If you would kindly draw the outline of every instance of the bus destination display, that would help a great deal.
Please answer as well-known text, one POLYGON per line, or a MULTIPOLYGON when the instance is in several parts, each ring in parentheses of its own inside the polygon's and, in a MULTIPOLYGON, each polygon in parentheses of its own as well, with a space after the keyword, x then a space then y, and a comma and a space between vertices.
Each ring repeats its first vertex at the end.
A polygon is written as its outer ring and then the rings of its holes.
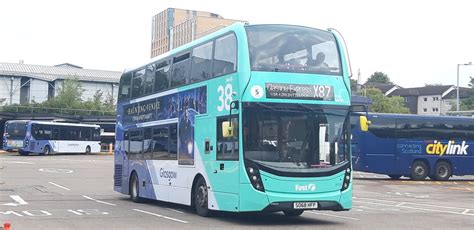
POLYGON ((266 97, 269 98, 297 99, 321 100, 326 101, 334 101, 334 93, 333 86, 323 85, 292 84, 268 83, 266 83, 266 97))

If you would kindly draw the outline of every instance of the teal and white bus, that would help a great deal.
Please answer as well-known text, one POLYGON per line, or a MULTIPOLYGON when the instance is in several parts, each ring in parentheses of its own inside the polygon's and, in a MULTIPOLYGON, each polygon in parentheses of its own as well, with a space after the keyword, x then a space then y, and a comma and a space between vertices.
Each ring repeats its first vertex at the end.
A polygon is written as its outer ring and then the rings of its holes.
POLYGON ((352 178, 349 129, 350 91, 348 55, 341 35, 335 30, 320 30, 301 26, 281 25, 250 25, 236 23, 155 58, 142 66, 124 71, 120 81, 117 115, 114 181, 114 191, 129 195, 133 201, 138 202, 148 199, 170 202, 193 206, 199 215, 208 216, 215 210, 233 212, 263 211, 268 212, 282 211, 289 216, 301 215, 304 210, 349 210, 352 206, 352 178))

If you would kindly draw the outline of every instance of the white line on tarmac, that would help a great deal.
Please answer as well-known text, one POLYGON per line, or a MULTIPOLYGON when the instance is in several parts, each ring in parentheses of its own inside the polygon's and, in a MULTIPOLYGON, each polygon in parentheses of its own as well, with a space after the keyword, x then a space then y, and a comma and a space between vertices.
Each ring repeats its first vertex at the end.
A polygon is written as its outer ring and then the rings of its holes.
POLYGON ((387 200, 378 199, 368 198, 356 197, 352 197, 355 199, 362 199, 366 200, 383 202, 390 203, 395 203, 394 206, 395 204, 404 203, 410 205, 415 205, 432 207, 439 208, 457 209, 459 209, 464 210, 469 208, 460 207, 444 206, 427 204, 417 203, 406 202, 402 202, 387 200))
POLYGON ((60 185, 52 182, 48 182, 48 183, 60 188, 62 188, 62 189, 70 191, 71 189, 68 188, 60 185))
POLYGON ((329 214, 317 212, 311 211, 309 211, 309 213, 317 215, 327 216, 332 217, 345 219, 354 220, 360 220, 357 218, 350 217, 335 215, 329 214))
POLYGON ((116 204, 114 204, 98 200, 90 197, 86 196, 83 195, 84 198, 94 201, 100 203, 109 205, 114 206, 116 206, 116 204))
POLYGON ((470 210, 471 212, 471 209, 467 209, 463 211, 462 214, 467 214, 470 210))
POLYGON ((178 222, 187 224, 188 223, 190 222, 186 221, 170 217, 154 213, 138 209, 132 209, 135 211, 151 215, 162 218, 178 222))
POLYGON ((4 163, 20 164, 36 164, 32 162, 28 162, 16 161, 4 161, 4 163))
POLYGON ((165 208, 167 209, 178 213, 183 214, 184 212, 174 209, 170 208, 165 208))
POLYGON ((357 202, 367 204, 378 205, 394 207, 399 207, 409 209, 413 209, 418 210, 435 212, 444 213, 461 215, 465 215, 474 216, 474 214, 471 214, 462 212, 458 212, 441 210, 432 209, 424 208, 413 207, 401 205, 399 206, 395 205, 378 203, 370 202, 358 201, 354 201, 357 202))

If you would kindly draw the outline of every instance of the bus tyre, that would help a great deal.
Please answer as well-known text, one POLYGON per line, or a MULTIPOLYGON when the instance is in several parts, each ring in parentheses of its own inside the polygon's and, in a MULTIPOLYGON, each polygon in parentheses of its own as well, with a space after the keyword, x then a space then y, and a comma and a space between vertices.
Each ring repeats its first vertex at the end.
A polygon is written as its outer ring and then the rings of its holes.
POLYGON ((284 210, 283 212, 286 216, 290 217, 294 217, 302 215, 302 213, 305 211, 303 210, 284 210))
POLYGON ((139 197, 139 180, 137 174, 134 172, 131 177, 129 188, 130 199, 134 202, 137 203, 139 203, 143 202, 143 198, 139 197))
POLYGON ((424 180, 428 175, 428 167, 426 163, 422 161, 416 161, 412 164, 411 171, 411 176, 410 176, 412 180, 424 180))
POLYGON ((395 180, 400 178, 401 176, 402 175, 395 174, 392 174, 388 175, 390 178, 395 180))
POLYGON ((85 154, 88 155, 91 153, 91 147, 89 146, 87 146, 85 150, 85 154))
POLYGON ((435 167, 434 178, 436 180, 448 180, 452 175, 452 170, 451 166, 448 162, 442 161, 441 161, 437 163, 435 167))
POLYGON ((207 185, 204 179, 205 178, 200 177, 197 182, 195 188, 193 201, 194 199, 194 204, 197 214, 204 217, 207 217, 211 215, 211 211, 208 208, 208 194, 207 185))
POLYGON ((51 153, 51 149, 47 144, 43 149, 43 151, 41 155, 49 155, 51 153))

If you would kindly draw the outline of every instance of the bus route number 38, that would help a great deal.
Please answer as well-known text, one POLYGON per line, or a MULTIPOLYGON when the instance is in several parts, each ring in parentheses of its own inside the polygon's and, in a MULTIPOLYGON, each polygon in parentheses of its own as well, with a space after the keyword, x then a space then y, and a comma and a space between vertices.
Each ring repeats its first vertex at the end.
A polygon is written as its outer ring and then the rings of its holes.
POLYGON ((225 88, 223 85, 219 85, 217 89, 218 95, 219 96, 218 98, 219 102, 218 103, 217 110, 220 112, 224 110, 230 110, 230 105, 232 101, 232 96, 233 92, 232 85, 229 83, 225 85, 225 88))

